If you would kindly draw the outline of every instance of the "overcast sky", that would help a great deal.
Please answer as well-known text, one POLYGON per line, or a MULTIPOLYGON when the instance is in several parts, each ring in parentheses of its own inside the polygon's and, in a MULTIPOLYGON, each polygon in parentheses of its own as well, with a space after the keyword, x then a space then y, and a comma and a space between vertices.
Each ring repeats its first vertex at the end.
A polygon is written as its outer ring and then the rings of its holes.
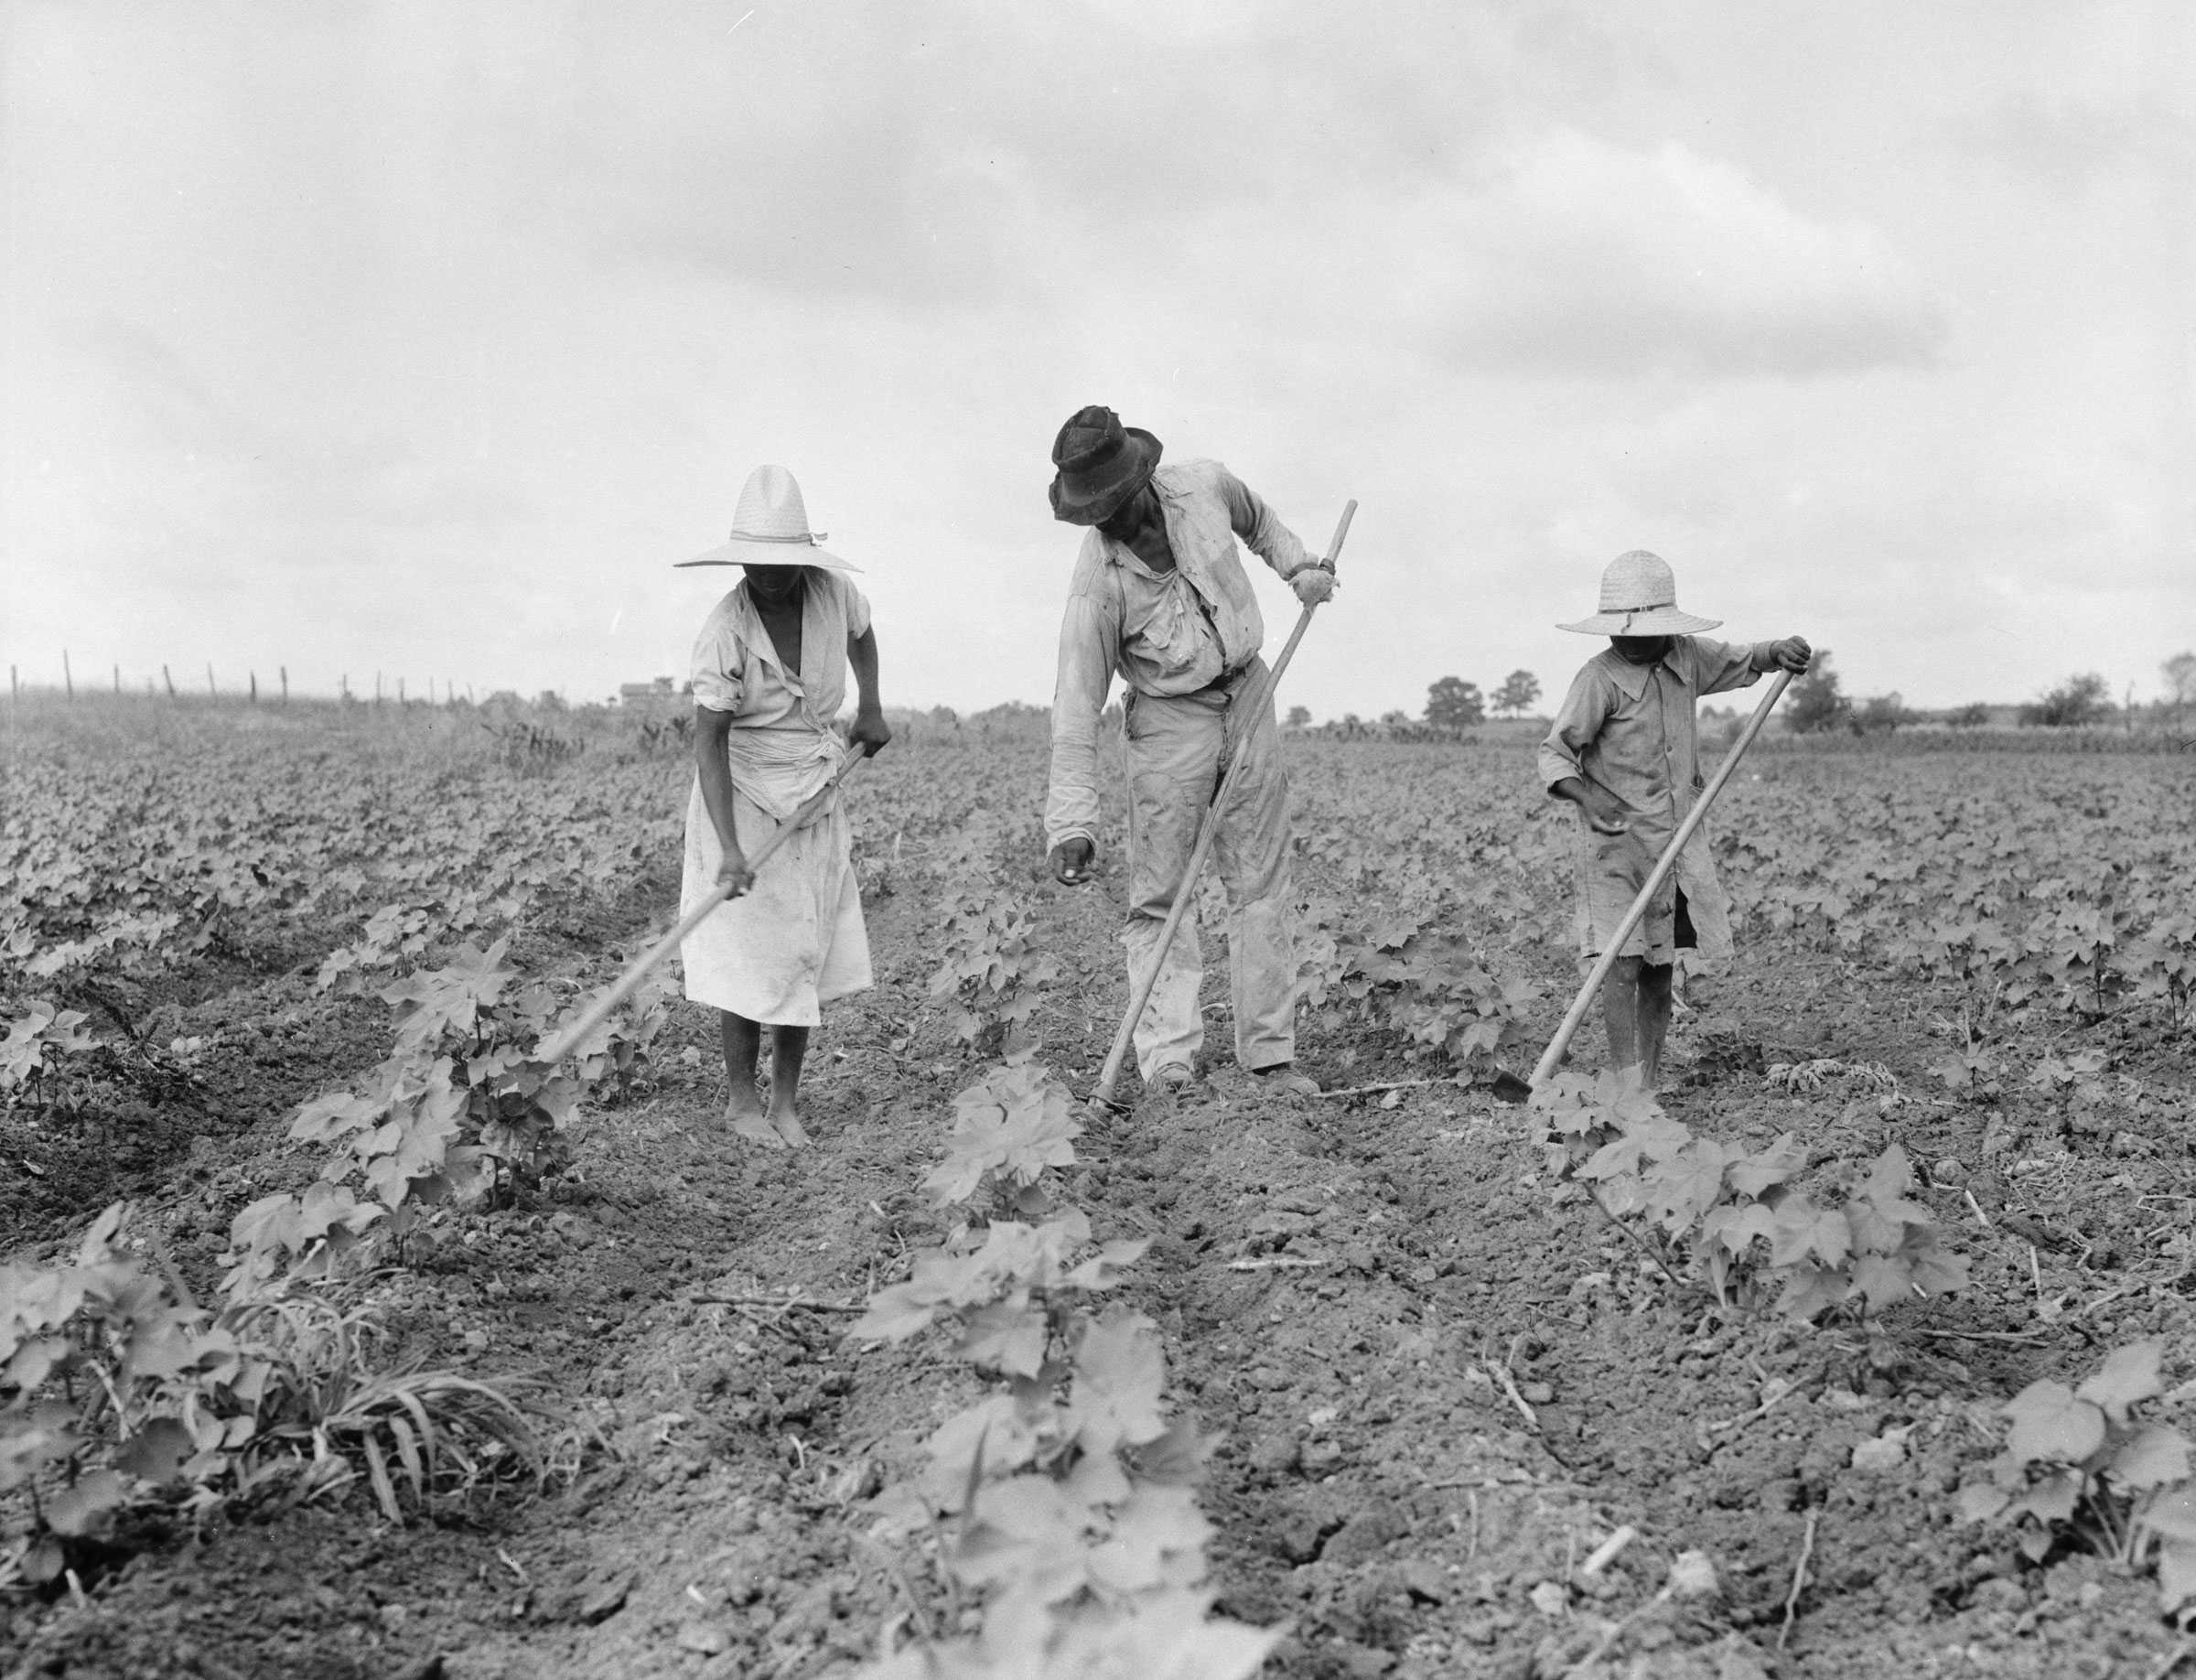
MULTIPOLYGON (((156 674, 371 687, 371 675, 599 698, 621 681, 684 672, 694 630, 736 574, 670 569, 722 539, 752 466, 791 468, 833 548, 865 567, 893 705, 1050 701, 1056 629, 1079 534, 1049 517, 1050 442, 1076 406, 1104 402, 1183 458, 1223 459, 1315 547, 1358 497, 1338 604, 1322 611, 1281 696, 1322 716, 1422 709, 1429 682, 1533 669, 1555 690, 1595 644, 1551 627, 1591 610, 1602 565, 1642 545, 1675 565, 1682 603, 1743 640, 1797 631, 1834 649, 1849 690, 1931 705, 2027 697, 2077 670, 2155 695, 2160 661, 2196 641, 2196 7, 2025 0, 1755 4, 921 3, 118 4, 3 0, 5 657, 34 682, 156 674)), ((1270 651, 1295 603, 1265 578, 1270 651)))

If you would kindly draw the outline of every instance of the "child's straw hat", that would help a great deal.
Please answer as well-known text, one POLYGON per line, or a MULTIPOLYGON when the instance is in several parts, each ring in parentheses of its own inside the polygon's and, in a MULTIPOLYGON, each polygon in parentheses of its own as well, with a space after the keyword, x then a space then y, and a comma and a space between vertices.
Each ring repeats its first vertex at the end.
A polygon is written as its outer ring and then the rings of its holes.
POLYGON ((1722 621, 1701 618, 1677 609, 1674 573, 1666 562, 1647 550, 1633 550, 1621 555, 1606 568, 1601 581, 1599 614, 1582 620, 1558 625, 1559 629, 1591 635, 1647 637, 1695 633, 1717 628, 1722 621))

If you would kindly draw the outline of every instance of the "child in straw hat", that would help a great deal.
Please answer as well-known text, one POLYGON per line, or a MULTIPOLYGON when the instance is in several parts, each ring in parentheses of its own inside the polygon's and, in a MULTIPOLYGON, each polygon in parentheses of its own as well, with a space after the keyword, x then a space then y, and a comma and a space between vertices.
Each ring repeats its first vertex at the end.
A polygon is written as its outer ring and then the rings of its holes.
POLYGON ((799 1147, 810 1141, 797 1114, 798 1080, 821 1004, 870 986, 871 966, 845 813, 835 800, 780 847, 758 873, 746 855, 843 770, 851 748, 874 754, 891 739, 878 697, 877 652, 867 601, 845 575, 858 569, 818 545, 797 483, 783 467, 759 467, 741 492, 730 542, 681 565, 741 565, 746 578, 710 612, 695 642, 693 665, 697 771, 687 808, 681 915, 722 885, 734 894, 681 944, 686 996, 716 1008, 731 1087, 725 1117, 737 1136, 771 1147, 799 1147), (850 664, 858 684, 857 712, 845 745, 833 732, 850 664), (762 1027, 772 1029, 770 1094, 766 1109, 757 1081, 762 1027))
MULTIPOLYGON (((1581 817, 1579 882, 1591 953, 1603 953, 1705 784, 1698 765, 1695 706, 1698 696, 1749 684, 1764 671, 1805 672, 1813 652, 1803 637, 1735 646, 1701 635, 1719 623, 1678 610, 1673 571, 1659 556, 1637 549, 1619 556, 1604 572, 1599 614, 1559 629, 1609 638, 1610 648, 1588 661, 1575 678, 1539 753, 1539 772, 1551 795, 1577 805, 1581 817)), ((1628 937, 1605 983, 1602 996, 1611 1067, 1648 1092, 1656 1088, 1671 1012, 1673 967, 1678 950, 1697 944, 1681 869, 1666 878, 1642 921, 1628 937)))

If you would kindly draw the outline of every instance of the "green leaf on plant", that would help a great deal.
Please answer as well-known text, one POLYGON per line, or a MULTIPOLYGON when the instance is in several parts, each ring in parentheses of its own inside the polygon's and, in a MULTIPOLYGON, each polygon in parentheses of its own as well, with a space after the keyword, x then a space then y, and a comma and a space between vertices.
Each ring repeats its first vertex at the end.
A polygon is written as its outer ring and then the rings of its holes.
POLYGON ((981 1369, 1001 1371, 1014 1375, 1033 1376, 1043 1364, 1047 1337, 1046 1315, 1025 1300, 994 1302, 966 1316, 957 1353, 981 1369))
POLYGON ((126 1475, 159 1485, 174 1479, 183 1463, 196 1453, 197 1448, 190 1432, 179 1418, 158 1417, 149 1420, 116 1454, 113 1466, 126 1475))
POLYGON ((124 1502, 128 1490, 124 1477, 112 1469, 94 1470, 78 1479, 73 1484, 54 1493, 44 1503, 46 1524, 55 1534, 80 1538, 92 1534, 108 1513, 124 1502))
POLYGON ((2013 1421, 2006 1449, 2020 1461, 2074 1465, 2085 1461, 2102 1447, 2105 1438, 2105 1416, 2099 1407, 2057 1383, 2042 1379, 2028 1386, 2001 1410, 2013 1421))
POLYGON ((1812 1256, 1826 1267, 1839 1266, 1850 1250, 1850 1227, 1842 1210, 1820 1208, 1803 1195, 1788 1196, 1775 1210, 1771 1262, 1780 1267, 1793 1265, 1812 1256))
POLYGON ((2196 1600, 2196 1542, 2169 1541, 2160 1546, 2158 1562, 2158 1573, 2162 1608, 2169 1613, 2178 1612, 2185 1605, 2196 1600))
POLYGON ((1745 1196, 1757 1198, 1766 1190, 1791 1179, 1805 1167, 1806 1152, 1792 1132, 1786 1131, 1768 1148, 1745 1158, 1731 1167, 1728 1179, 1733 1189, 1745 1196))
POLYGON ((1989 1481, 1966 1483, 1959 1492, 1959 1510, 1961 1524, 1986 1522, 2000 1514, 2010 1502, 2010 1493, 1989 1481))
POLYGON ((2138 1427, 2115 1447, 2104 1470, 2118 1487, 2129 1490, 2145 1490, 2186 1481, 2191 1475, 2190 1442, 2178 1431, 2163 1424, 2150 1423, 2138 1427))
POLYGON ((2196 1489, 2184 1487, 2155 1496, 2145 1508, 2140 1520, 2144 1527, 2169 1543, 2196 1545, 2196 1489))
POLYGON ((2117 1349, 2108 1356, 2103 1368, 2079 1386, 2078 1396, 2100 1406, 2115 1426, 2126 1427, 2130 1405, 2163 1393, 2161 1343, 2150 1340, 2117 1349))
POLYGON ((1070 1427, 1084 1451, 1104 1452, 1125 1446, 1138 1446, 1158 1439, 1168 1429, 1160 1400, 1164 1378, 1164 1358, 1154 1324, 1140 1314, 1120 1310, 1088 1327, 1074 1352, 1074 1384, 1070 1407, 1070 1427))

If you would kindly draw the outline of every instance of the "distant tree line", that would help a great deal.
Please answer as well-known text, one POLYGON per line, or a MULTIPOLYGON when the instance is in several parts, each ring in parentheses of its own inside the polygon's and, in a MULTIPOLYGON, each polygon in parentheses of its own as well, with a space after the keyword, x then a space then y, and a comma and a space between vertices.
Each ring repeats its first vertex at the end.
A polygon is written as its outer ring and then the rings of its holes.
MULTIPOLYGON (((1925 715, 1908 710, 1898 692, 1854 700, 1845 695, 1828 649, 1817 651, 1808 674, 1792 684, 1782 715, 1789 728, 1803 735, 1846 729, 1858 735, 1887 733, 1925 719, 1925 715)), ((2117 716, 2133 730, 2140 714, 2130 694, 2125 705, 2115 707, 2106 678, 2094 672, 2073 674, 2017 710, 2017 721, 2023 727, 2075 728, 2097 726, 2117 716)), ((2151 722, 2160 727, 2185 727, 2196 712, 2196 651, 2178 653, 2162 663, 2163 695, 2148 708, 2151 722)), ((1942 713, 1941 721, 1954 728, 1977 728, 1991 723, 1995 709, 1986 702, 1974 702, 1942 713)))

